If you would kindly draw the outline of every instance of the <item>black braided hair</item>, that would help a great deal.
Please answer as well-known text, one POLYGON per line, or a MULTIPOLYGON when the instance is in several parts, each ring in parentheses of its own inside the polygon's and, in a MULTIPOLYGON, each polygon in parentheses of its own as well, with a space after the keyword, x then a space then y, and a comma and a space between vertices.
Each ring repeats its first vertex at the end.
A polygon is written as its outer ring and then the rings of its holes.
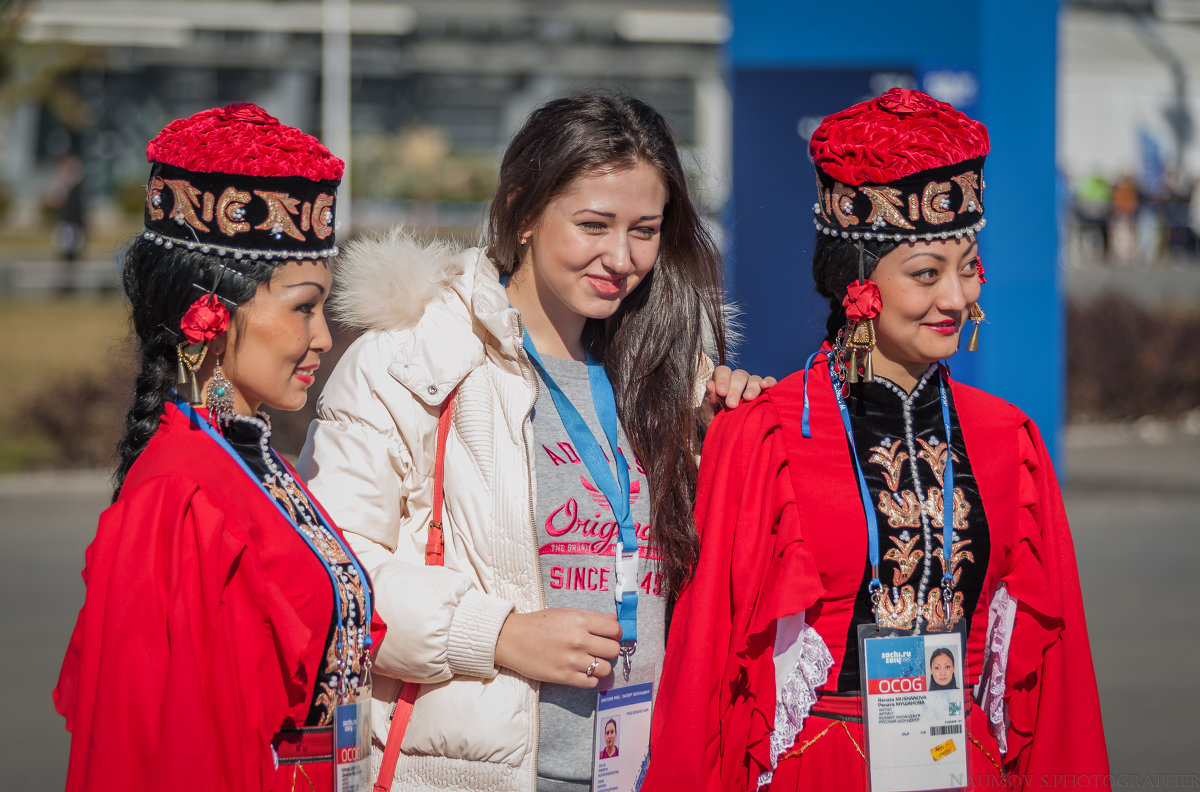
POLYGON ((835 236, 818 233, 813 258, 813 277, 817 293, 828 300, 830 308, 826 321, 826 340, 832 343, 846 323, 846 316, 842 301, 846 294, 848 285, 859 278, 860 245, 862 250, 864 277, 869 278, 881 258, 899 246, 900 242, 888 241, 854 241, 835 236))
POLYGON ((136 382, 133 403, 126 417, 126 430, 117 447, 119 462, 113 476, 115 501, 119 495, 126 476, 156 430, 176 380, 177 346, 185 340, 180 329, 180 321, 191 304, 217 284, 216 293, 234 313, 237 306, 251 300, 260 285, 269 281, 277 262, 238 260, 199 253, 178 247, 168 250, 140 236, 131 243, 126 254, 122 274, 123 286, 131 308, 131 321, 138 340, 141 363, 136 382))

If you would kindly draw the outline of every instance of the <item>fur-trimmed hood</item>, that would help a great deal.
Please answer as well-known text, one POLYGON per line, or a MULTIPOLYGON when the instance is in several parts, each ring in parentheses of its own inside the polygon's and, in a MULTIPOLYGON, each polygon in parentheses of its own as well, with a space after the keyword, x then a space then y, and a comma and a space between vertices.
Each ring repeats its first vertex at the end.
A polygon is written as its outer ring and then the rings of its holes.
POLYGON ((376 343, 388 350, 388 372, 428 403, 435 404, 490 354, 498 365, 518 371, 521 340, 517 312, 510 307, 495 266, 480 248, 461 249, 442 241, 419 243, 409 230, 398 227, 385 234, 351 243, 334 266, 334 291, 329 308, 330 315, 349 328, 367 331, 363 337, 377 336, 376 343))
POLYGON ((337 259, 334 269, 334 289, 328 305, 331 316, 347 327, 358 330, 391 330, 412 328, 419 321, 427 306, 444 292, 453 289, 454 281, 464 275, 467 263, 461 251, 448 242, 436 240, 426 244, 419 241, 408 229, 397 227, 383 234, 356 240, 348 245, 337 259))
MULTIPOLYGON (((421 241, 406 227, 396 227, 385 233, 358 239, 348 245, 336 261, 334 269, 334 287, 328 308, 330 315, 346 327, 356 330, 398 331, 415 328, 433 303, 457 304, 501 341, 506 353, 515 354, 506 341, 515 320, 494 265, 480 248, 465 249, 443 240, 421 241)), ((727 351, 732 355, 742 339, 739 307, 734 302, 723 305, 727 351)), ((702 322, 703 349, 710 359, 717 359, 712 329, 707 322, 702 322)))

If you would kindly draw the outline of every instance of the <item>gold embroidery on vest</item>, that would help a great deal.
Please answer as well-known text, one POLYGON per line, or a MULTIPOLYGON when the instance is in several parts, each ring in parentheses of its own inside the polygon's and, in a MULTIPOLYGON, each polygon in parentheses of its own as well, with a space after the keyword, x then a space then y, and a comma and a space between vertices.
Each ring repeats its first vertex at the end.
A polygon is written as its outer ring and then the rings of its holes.
MULTIPOLYGON (((974 562, 975 558, 972 552, 964 549, 967 545, 971 544, 971 540, 954 541, 950 564, 950 571, 953 577, 953 584, 957 586, 962 573, 961 565, 965 561, 974 562)), ((941 564, 943 578, 946 573, 946 564, 943 554, 943 550, 940 546, 933 551, 933 555, 941 564)))
POLYGON ((923 537, 919 534, 905 542, 896 537, 889 537, 896 546, 885 553, 884 558, 896 562, 898 569, 893 572, 893 584, 899 586, 911 578, 917 565, 924 556, 924 550, 914 550, 917 542, 923 537))
MULTIPOLYGON (((922 438, 917 438, 917 442, 920 447, 917 455, 919 459, 926 462, 930 467, 938 481, 942 478, 945 465, 946 451, 948 447, 944 442, 935 446, 928 443, 922 438)), ((956 462, 959 458, 953 457, 956 462)))
POLYGON ((898 602, 893 600, 892 591, 885 583, 882 587, 876 608, 876 622, 879 626, 900 629, 912 629, 919 610, 915 598, 914 588, 910 585, 906 585, 898 589, 898 602))
MULTIPOLYGON (((926 493, 925 509, 933 527, 939 529, 944 527, 943 491, 939 488, 935 488, 926 493)), ((967 518, 971 508, 961 488, 956 488, 954 495, 955 500, 954 505, 953 528, 957 530, 965 530, 968 526, 967 518)))
POLYGON ((951 616, 947 618, 944 607, 942 592, 939 586, 928 591, 927 601, 921 609, 924 618, 930 631, 947 631, 953 628, 955 624, 964 617, 963 602, 963 593, 955 591, 951 604, 951 616))
POLYGON ((876 464, 880 466, 888 487, 894 492, 898 489, 901 469, 903 464, 908 458, 908 453, 903 450, 903 444, 899 442, 893 442, 890 449, 882 445, 872 447, 868 462, 876 464))
POLYGON ((293 523, 298 522, 295 508, 287 497, 287 490, 279 485, 273 476, 267 476, 264 481, 265 486, 272 498, 286 509, 293 523))
POLYGON ((881 492, 878 497, 878 510, 887 517, 889 525, 894 528, 919 528, 921 524, 920 520, 921 506, 914 493, 908 490, 898 493, 881 492))

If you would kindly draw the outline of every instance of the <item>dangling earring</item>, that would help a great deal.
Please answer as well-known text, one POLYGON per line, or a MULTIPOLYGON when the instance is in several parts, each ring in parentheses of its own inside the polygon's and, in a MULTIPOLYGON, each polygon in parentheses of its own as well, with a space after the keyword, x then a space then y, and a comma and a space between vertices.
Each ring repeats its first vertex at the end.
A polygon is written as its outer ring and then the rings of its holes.
MULTIPOLYGON (((177 346, 177 393, 181 394, 186 384, 189 389, 189 404, 197 406, 202 404, 201 394, 195 375, 205 359, 209 342, 225 331, 229 321, 229 310, 215 293, 225 267, 219 264, 211 291, 203 295, 191 304, 180 320, 180 331, 186 340, 177 346)), ((206 287, 193 283, 195 287, 203 291, 206 287)))
POLYGON ((973 303, 968 310, 968 320, 975 322, 974 327, 966 345, 966 350, 972 352, 978 351, 978 339, 981 322, 985 319, 985 314, 978 303, 973 303))
POLYGON ((863 356, 863 369, 862 382, 873 382, 872 352, 875 342, 875 337, 872 318, 866 318, 851 324, 846 346, 850 351, 850 360, 848 364, 848 373, 849 381, 854 383, 859 381, 858 372, 859 354, 863 356))
POLYGON ((234 388, 232 383, 224 376, 218 359, 213 376, 205 391, 206 401, 212 418, 217 421, 227 420, 234 412, 234 388))
POLYGON ((845 337, 845 346, 849 353, 847 376, 849 383, 859 382, 858 367, 860 352, 863 357, 863 369, 862 382, 873 382, 872 352, 875 342, 873 319, 879 316, 882 303, 877 283, 865 278, 864 247, 859 243, 859 279, 849 284, 842 304, 846 311, 848 325, 845 337))
POLYGON ((201 393, 195 375, 196 370, 201 366, 206 356, 208 348, 207 342, 195 343, 184 342, 178 345, 177 350, 178 359, 176 392, 182 395, 186 386, 188 390, 189 405, 196 406, 202 404, 201 393))

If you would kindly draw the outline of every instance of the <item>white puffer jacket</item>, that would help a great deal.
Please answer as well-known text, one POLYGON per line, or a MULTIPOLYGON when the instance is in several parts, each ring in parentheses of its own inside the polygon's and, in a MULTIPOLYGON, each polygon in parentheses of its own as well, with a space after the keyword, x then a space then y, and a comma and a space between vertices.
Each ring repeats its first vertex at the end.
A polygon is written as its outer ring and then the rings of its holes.
POLYGON ((535 500, 530 412, 535 400, 536 377, 521 347, 522 330, 517 312, 509 307, 494 266, 479 249, 456 253, 444 246, 421 247, 397 231, 386 239, 352 245, 337 263, 338 311, 345 321, 368 330, 344 353, 321 396, 298 467, 314 493, 344 532, 373 578, 377 609, 389 627, 375 666, 373 722, 376 739, 384 741, 399 679, 424 683, 404 739, 394 788, 408 790, 534 790, 536 781, 537 683, 494 665, 494 651, 500 629, 510 611, 528 612, 544 608, 532 515, 535 500), (434 451, 440 404, 455 386, 453 425, 445 450, 445 567, 425 567, 424 551, 432 501, 434 451))

